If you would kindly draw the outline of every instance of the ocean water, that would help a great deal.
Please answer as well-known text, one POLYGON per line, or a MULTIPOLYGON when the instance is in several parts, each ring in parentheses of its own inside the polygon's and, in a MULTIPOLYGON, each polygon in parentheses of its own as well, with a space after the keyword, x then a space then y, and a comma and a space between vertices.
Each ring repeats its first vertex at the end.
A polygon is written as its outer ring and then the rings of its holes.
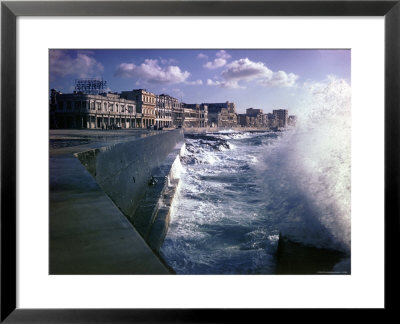
POLYGON ((334 79, 329 85, 313 89, 313 102, 299 120, 297 126, 282 132, 248 132, 224 131, 202 134, 186 134, 185 145, 181 153, 180 164, 175 166, 180 183, 172 208, 170 227, 160 252, 164 260, 179 274, 274 274, 276 266, 276 252, 280 234, 305 246, 324 248, 342 252, 347 256, 336 265, 335 269, 348 269, 350 263, 351 237, 351 142, 350 94, 348 85, 334 79))

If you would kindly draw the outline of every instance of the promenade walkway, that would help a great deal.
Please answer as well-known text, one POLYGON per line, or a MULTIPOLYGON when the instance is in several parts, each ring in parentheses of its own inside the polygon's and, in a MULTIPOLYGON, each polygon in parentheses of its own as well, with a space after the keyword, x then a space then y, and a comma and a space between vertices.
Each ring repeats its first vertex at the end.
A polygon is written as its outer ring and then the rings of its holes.
POLYGON ((50 135, 50 220, 50 274, 169 274, 168 270, 160 260, 152 251, 132 225, 100 187, 92 176, 74 155, 74 153, 126 141, 133 141, 144 136, 150 136, 158 133, 145 130, 124 130, 112 131, 90 130, 51 130, 50 135))

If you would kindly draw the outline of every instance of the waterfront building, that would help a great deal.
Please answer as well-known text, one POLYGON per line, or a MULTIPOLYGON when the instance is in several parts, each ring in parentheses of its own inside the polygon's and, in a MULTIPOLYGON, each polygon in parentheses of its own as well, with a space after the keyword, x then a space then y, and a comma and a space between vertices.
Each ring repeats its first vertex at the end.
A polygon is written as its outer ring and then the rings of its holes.
POLYGON ((218 118, 217 126, 218 125, 220 127, 226 127, 226 126, 228 123, 229 114, 228 112, 228 108, 221 108, 221 109, 217 116, 218 118))
POLYGON ((288 110, 284 109, 280 109, 276 110, 273 110, 273 113, 278 120, 278 127, 282 128, 287 127, 288 121, 288 110))
POLYGON ((141 123, 141 114, 136 112, 136 102, 122 98, 117 94, 113 93, 89 94, 75 91, 66 95, 52 88, 50 102, 50 128, 133 128, 140 127, 141 123))
POLYGON ((184 121, 183 126, 186 127, 205 127, 207 126, 208 118, 208 109, 207 105, 203 104, 188 104, 184 103, 182 104, 184 111, 184 121))
POLYGON ((279 121, 277 116, 272 113, 268 113, 267 115, 266 113, 267 121, 267 127, 270 129, 274 129, 274 130, 278 129, 279 125, 279 121))
POLYGON ((237 117, 235 104, 228 101, 224 103, 203 103, 208 106, 208 123, 210 126, 227 127, 237 127, 237 117))
POLYGON ((238 114, 237 116, 237 120, 238 126, 240 125, 242 127, 249 127, 250 125, 250 117, 245 114, 238 114))
POLYGON ((256 117, 252 116, 250 116, 249 119, 249 126, 252 127, 256 127, 257 123, 256 122, 256 117))
POLYGON ((106 93, 98 93, 106 84, 104 80, 81 80, 73 93, 65 94, 52 89, 50 99, 50 128, 144 128, 154 125, 158 128, 183 127, 212 127, 233 128, 237 126, 272 129, 284 128, 290 125, 295 125, 297 116, 288 116, 288 110, 284 109, 273 110, 273 113, 264 114, 263 109, 247 108, 245 114, 237 114, 234 102, 191 104, 181 103, 178 99, 165 94, 157 95, 144 89, 136 89, 129 91, 123 91, 119 94, 110 92, 106 93), (90 89, 86 92, 77 91, 77 89, 90 89))
POLYGON ((156 95, 156 106, 155 111, 156 119, 155 124, 158 128, 161 127, 172 127, 173 125, 173 111, 175 107, 179 104, 178 99, 172 97, 166 94, 162 94, 160 95, 156 95))
POLYGON ((263 127, 267 127, 267 125, 265 122, 266 118, 265 118, 263 113, 263 109, 247 108, 246 111, 246 115, 254 119, 251 119, 251 121, 252 127, 256 127, 259 128, 263 127))
POLYGON ((120 95, 123 98, 136 101, 136 107, 138 112, 142 114, 142 127, 146 128, 148 126, 155 125, 156 119, 155 111, 156 107, 156 96, 154 93, 150 92, 145 89, 135 89, 131 91, 122 91, 120 95))
POLYGON ((263 110, 262 109, 248 108, 246 110, 246 115, 255 117, 256 116, 259 114, 263 114, 263 110))
POLYGON ((184 109, 182 104, 178 99, 174 98, 174 101, 172 105, 172 115, 173 125, 176 127, 183 127, 184 121, 184 109))
POLYGON ((269 128, 268 118, 268 114, 262 114, 262 123, 263 127, 268 128, 269 128))

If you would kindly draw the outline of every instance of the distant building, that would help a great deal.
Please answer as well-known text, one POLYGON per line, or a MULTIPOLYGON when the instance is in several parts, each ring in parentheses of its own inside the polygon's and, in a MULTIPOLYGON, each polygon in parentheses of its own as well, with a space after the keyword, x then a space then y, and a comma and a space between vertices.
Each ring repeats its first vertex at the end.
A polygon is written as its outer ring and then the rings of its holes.
POLYGON ((250 123, 251 127, 255 127, 260 128, 266 127, 265 120, 266 120, 265 116, 264 118, 263 109, 247 108, 246 110, 246 114, 250 119, 250 123))
POLYGON ((250 127, 250 117, 246 114, 238 114, 237 116, 237 120, 238 126, 245 127, 250 127))
POLYGON ((121 97, 128 100, 132 100, 136 101, 137 111, 142 114, 142 124, 144 128, 151 125, 155 125, 156 119, 155 111, 156 105, 156 96, 153 92, 149 92, 145 89, 135 89, 131 91, 124 91, 120 93, 121 97))
POLYGON ((155 110, 156 120, 155 125, 158 127, 172 127, 173 125, 173 111, 175 107, 175 106, 178 102, 178 100, 166 94, 156 95, 156 106, 155 110))
POLYGON ((208 106, 208 123, 210 126, 227 127, 237 127, 237 117, 235 104, 228 101, 224 103, 203 103, 208 106))
POLYGON ((256 127, 257 125, 257 121, 256 117, 254 117, 250 116, 249 119, 249 123, 250 125, 248 126, 252 127, 256 127))
POLYGON ((178 99, 174 99, 172 113, 173 125, 176 127, 183 127, 185 115, 184 117, 184 109, 182 104, 178 99))
POLYGON ((123 91, 119 94, 110 92, 106 93, 99 93, 107 84, 105 80, 88 79, 76 80, 75 90, 85 90, 66 94, 51 89, 50 100, 50 128, 144 128, 154 125, 158 127, 211 127, 234 128, 238 126, 259 128, 275 130, 296 124, 297 117, 293 115, 288 116, 288 110, 284 109, 273 110, 273 113, 264 114, 263 109, 247 108, 245 114, 237 114, 235 103, 227 101, 222 103, 213 103, 191 104, 181 103, 178 99, 165 94, 157 95, 144 89, 134 89, 130 91, 123 91))
POLYGON ((270 129, 278 129, 279 125, 279 121, 277 115, 275 115, 272 113, 267 113, 266 115, 267 123, 267 127, 270 129))
POLYGON ((269 128, 268 118, 268 114, 262 114, 262 126, 266 128, 269 128))
POLYGON ((208 118, 208 109, 207 105, 203 104, 188 104, 184 103, 182 104, 184 111, 184 122, 183 126, 186 127, 205 127, 207 126, 208 118))
POLYGON ((247 108, 246 111, 246 115, 250 116, 255 117, 260 114, 263 114, 263 110, 261 109, 247 108))
POLYGON ((279 125, 278 126, 282 128, 286 127, 288 123, 288 110, 284 109, 280 109, 278 110, 273 110, 273 114, 277 117, 279 125))
POLYGON ((136 101, 125 99, 114 93, 92 94, 87 94, 80 92, 76 92, 65 94, 52 89, 50 101, 50 128, 135 128, 141 126, 141 114, 136 112, 136 101))

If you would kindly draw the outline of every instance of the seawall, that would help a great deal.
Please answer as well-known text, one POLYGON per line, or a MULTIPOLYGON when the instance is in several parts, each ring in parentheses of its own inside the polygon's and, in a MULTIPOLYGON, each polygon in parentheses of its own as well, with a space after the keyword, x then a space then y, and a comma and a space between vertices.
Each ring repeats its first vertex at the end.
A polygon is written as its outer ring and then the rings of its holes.
POLYGON ((50 274, 166 274, 171 273, 156 254, 168 229, 169 219, 168 196, 173 198, 178 181, 170 174, 171 168, 183 144, 183 130, 159 132, 139 131, 103 131, 71 131, 50 133, 50 140, 68 143, 50 150, 50 274), (69 146, 70 141, 85 144, 69 146))

